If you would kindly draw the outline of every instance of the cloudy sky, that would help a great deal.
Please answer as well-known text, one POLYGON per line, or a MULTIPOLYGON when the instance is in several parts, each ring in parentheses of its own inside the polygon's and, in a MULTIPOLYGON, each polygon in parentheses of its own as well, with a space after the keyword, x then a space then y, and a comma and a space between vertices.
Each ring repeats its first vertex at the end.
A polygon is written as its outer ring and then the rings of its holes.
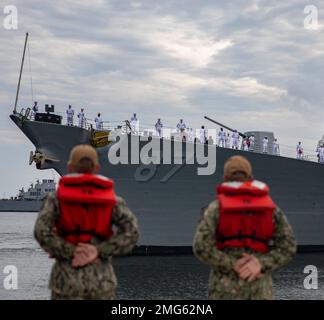
POLYGON ((53 177, 52 171, 39 171, 28 165, 29 151, 35 149, 8 117, 13 107, 25 32, 30 32, 30 67, 27 53, 18 107, 30 106, 32 101, 30 78, 32 73, 34 98, 42 106, 46 103, 55 104, 57 110, 63 112, 68 104, 72 104, 77 111, 81 106, 86 108, 87 117, 92 118, 100 110, 105 120, 123 120, 130 117, 131 113, 136 112, 142 123, 154 123, 157 117, 161 117, 165 125, 175 126, 180 116, 193 127, 200 127, 201 123, 214 128, 203 120, 203 116, 207 115, 241 131, 254 130, 274 131, 282 145, 295 146, 300 139, 308 151, 313 152, 318 140, 324 133, 324 3, 319 1, 274 1, 270 0, 232 1, 203 0, 135 1, 128 0, 109 1, 99 0, 15 1, 0 0, 0 104, 1 108, 0 127, 1 156, 0 161, 1 178, 0 183, 0 197, 14 195, 19 187, 26 186, 38 177, 53 177), (15 5, 18 10, 18 30, 6 30, 3 24, 7 15, 3 12, 6 5, 15 5), (311 4, 318 10, 318 23, 313 19, 306 29, 304 7, 311 4))

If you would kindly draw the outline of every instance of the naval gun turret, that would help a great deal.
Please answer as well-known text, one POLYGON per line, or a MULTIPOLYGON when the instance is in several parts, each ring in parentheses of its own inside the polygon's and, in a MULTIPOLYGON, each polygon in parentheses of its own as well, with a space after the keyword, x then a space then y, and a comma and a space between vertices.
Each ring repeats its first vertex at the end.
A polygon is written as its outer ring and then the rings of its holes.
MULTIPOLYGON (((266 136, 268 138, 268 142, 267 153, 269 154, 273 154, 273 148, 272 148, 275 137, 273 132, 263 131, 249 131, 242 133, 238 131, 239 135, 244 139, 253 135, 255 139, 254 142, 253 152, 263 153, 263 140, 266 136)), ((217 121, 206 116, 204 118, 228 130, 232 132, 236 131, 235 130, 217 121)))

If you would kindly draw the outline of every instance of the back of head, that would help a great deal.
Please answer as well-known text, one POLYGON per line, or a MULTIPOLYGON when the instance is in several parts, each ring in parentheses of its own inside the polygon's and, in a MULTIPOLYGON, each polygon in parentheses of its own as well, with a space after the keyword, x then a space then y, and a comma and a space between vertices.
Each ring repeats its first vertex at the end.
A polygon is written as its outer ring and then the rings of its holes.
POLYGON ((99 164, 98 157, 96 150, 92 146, 83 144, 84 145, 78 145, 76 146, 71 150, 69 159, 68 166, 70 172, 88 174, 95 173, 95 171, 99 168, 99 164))
POLYGON ((248 159, 242 156, 237 155, 231 157, 225 162, 224 167, 224 181, 242 181, 242 182, 251 180, 253 178, 252 173, 252 167, 248 159))

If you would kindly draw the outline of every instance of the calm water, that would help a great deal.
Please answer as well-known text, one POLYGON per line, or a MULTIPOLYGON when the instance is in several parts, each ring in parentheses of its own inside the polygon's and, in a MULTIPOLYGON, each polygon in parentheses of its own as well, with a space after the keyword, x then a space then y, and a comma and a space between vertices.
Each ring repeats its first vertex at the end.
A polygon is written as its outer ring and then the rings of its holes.
MULTIPOLYGON (((119 287, 117 297, 121 299, 202 299, 206 298, 206 291, 209 269, 190 255, 180 256, 156 256, 146 257, 142 256, 114 258, 114 265, 119 281, 119 287)), ((52 262, 44 252, 39 248, 32 236, 32 232, 37 213, 0 213, 0 299, 48 299, 50 295, 47 285, 52 262), (15 265, 18 269, 18 289, 8 291, 4 289, 3 284, 5 277, 3 270, 6 265, 15 265)), ((274 274, 274 282, 275 298, 280 299, 324 299, 324 254, 299 254, 290 265, 274 274), (315 265, 318 269, 319 276, 318 283, 318 290, 306 290, 303 286, 304 277, 303 270, 306 265, 315 265)))

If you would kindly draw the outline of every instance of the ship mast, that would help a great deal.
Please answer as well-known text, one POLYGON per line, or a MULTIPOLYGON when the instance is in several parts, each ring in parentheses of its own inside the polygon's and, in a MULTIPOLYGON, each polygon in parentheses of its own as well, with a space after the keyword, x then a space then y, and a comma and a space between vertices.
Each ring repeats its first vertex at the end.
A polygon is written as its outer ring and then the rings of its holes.
POLYGON ((16 108, 17 110, 17 105, 19 93, 21 80, 22 73, 24 64, 24 60, 25 56, 26 48, 28 37, 28 33, 26 33, 25 40, 24 48, 23 52, 23 56, 22 58, 20 70, 19 79, 17 87, 17 89, 15 103, 13 113, 15 114, 17 113, 16 108))

